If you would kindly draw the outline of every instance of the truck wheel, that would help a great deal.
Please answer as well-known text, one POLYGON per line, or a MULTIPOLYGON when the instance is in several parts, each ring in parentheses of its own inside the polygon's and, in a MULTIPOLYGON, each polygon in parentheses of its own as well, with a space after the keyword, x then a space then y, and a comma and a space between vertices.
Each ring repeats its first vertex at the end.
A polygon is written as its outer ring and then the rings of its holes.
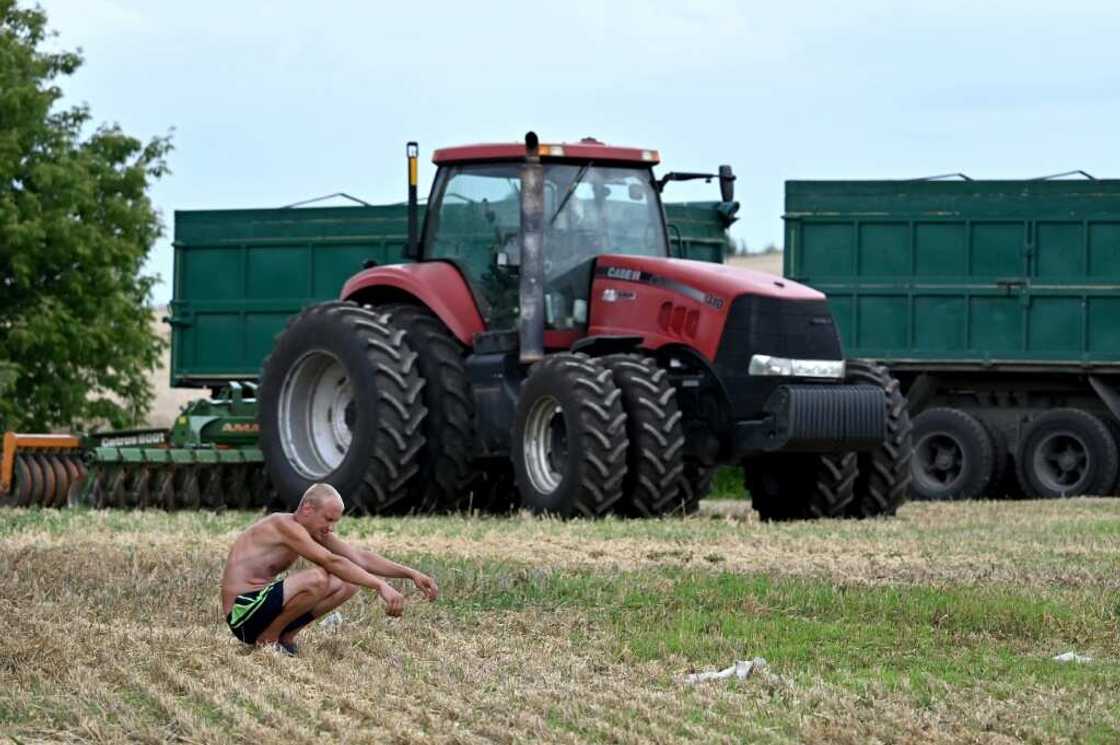
POLYGON ((1002 499, 1010 494, 1009 485, 1015 481, 1014 492, 1019 491, 1012 464, 1006 437, 1000 429, 987 420, 977 418, 985 428, 992 444, 992 462, 991 477, 987 488, 982 496, 994 499, 1002 499))
POLYGON ((914 498, 921 500, 953 500, 974 499, 984 495, 992 481, 994 465, 994 448, 987 428, 969 413, 955 409, 938 407, 926 410, 916 417, 913 424, 914 456, 912 460, 912 487, 914 498))
POLYGON ((560 353, 549 356, 534 366, 522 387, 513 431, 512 456, 515 479, 525 507, 536 513, 547 513, 567 517, 579 515, 598 518, 610 510, 623 496, 622 484, 626 471, 626 417, 621 400, 622 392, 615 385, 610 371, 597 361, 582 354, 560 353))
POLYGON ((313 306, 292 319, 264 363, 258 393, 261 448, 272 480, 282 501, 293 508, 307 488, 316 482, 328 482, 340 492, 349 511, 363 513, 403 512, 411 507, 409 481, 418 471, 418 453, 424 442, 421 428, 427 412, 421 400, 423 384, 417 365, 417 354, 406 341, 404 330, 395 326, 389 316, 348 302, 329 302, 313 306))
POLYGON ((800 519, 837 518, 846 517, 854 497, 854 488, 858 473, 856 453, 822 455, 814 453, 775 453, 744 461, 744 486, 750 493, 753 506, 763 521, 776 521, 800 519))
POLYGON ((627 469, 623 484, 624 499, 620 504, 626 513, 647 517, 660 514, 677 504, 681 475, 684 469, 682 452, 685 441, 681 422, 682 416, 675 398, 676 391, 668 380, 668 374, 651 360, 635 354, 615 354, 600 359, 611 372, 615 384, 621 392, 628 440, 627 469))
POLYGON ((848 383, 878 386, 883 392, 887 414, 886 435, 881 445, 871 451, 858 453, 857 459, 859 472, 855 484, 855 495, 847 515, 859 518, 894 515, 909 494, 912 479, 910 463, 913 455, 912 424, 909 416, 907 402, 902 393, 898 382, 885 367, 865 360, 849 360, 846 365, 848 383))
POLYGON ((463 358, 465 349, 440 320, 423 308, 410 305, 392 305, 376 308, 389 314, 394 326, 405 330, 407 343, 417 352, 419 371, 424 382, 423 401, 428 413, 423 425, 423 432, 426 442, 419 452, 418 465, 425 478, 415 480, 409 485, 413 492, 408 499, 418 509, 427 511, 437 508, 458 509, 470 471, 470 464, 474 440, 474 399, 463 358))
POLYGON ((1118 469, 1117 444, 1107 426, 1097 416, 1078 409, 1067 408, 1051 410, 1037 417, 1025 432, 1017 455, 1018 475, 1025 491, 1046 498, 1110 494, 1116 481, 1118 469))

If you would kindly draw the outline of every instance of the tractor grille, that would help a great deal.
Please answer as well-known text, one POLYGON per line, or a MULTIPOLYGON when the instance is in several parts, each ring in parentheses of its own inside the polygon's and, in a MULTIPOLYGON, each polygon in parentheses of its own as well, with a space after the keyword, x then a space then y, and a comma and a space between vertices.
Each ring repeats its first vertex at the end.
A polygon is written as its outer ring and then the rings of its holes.
MULTIPOLYGON (((840 338, 825 300, 793 300, 753 295, 742 295, 732 302, 718 349, 714 367, 728 394, 735 419, 745 419, 757 417, 772 392, 780 385, 791 383, 789 379, 748 376, 749 362, 753 354, 764 354, 782 357, 806 359, 843 359, 843 353, 840 338)), ((831 385, 824 381, 818 385, 831 385)))

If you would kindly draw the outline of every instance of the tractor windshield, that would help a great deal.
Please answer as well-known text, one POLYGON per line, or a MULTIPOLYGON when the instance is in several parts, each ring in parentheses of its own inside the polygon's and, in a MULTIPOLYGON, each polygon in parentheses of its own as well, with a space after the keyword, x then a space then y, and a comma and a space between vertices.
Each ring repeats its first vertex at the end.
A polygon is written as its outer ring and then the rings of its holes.
MULTIPOLYGON (((625 254, 667 257, 668 253, 662 212, 650 168, 545 163, 544 235, 546 327, 553 329, 579 328, 585 325, 594 258, 603 254, 625 254)), ((516 321, 519 286, 520 162, 456 165, 441 169, 435 187, 425 232, 424 258, 445 259, 457 264, 470 283, 478 304, 490 328, 511 328, 516 321)))

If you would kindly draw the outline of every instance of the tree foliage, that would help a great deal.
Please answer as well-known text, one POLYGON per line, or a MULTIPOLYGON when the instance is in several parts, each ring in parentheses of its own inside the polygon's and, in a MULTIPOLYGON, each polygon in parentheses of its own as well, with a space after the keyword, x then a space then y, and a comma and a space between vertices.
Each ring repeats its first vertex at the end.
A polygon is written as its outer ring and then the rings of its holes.
POLYGON ((149 184, 167 172, 165 158, 170 149, 169 138, 155 138, 146 143, 127 135, 117 125, 93 127, 88 106, 60 107, 59 79, 72 74, 83 62, 79 53, 46 51, 46 14, 39 8, 22 8, 13 0, 0 0, 0 429, 30 430, 103 421, 119 427, 139 420, 151 404, 152 394, 146 373, 158 364, 163 343, 153 328, 149 294, 156 278, 143 273, 142 266, 163 226, 147 195, 149 184))

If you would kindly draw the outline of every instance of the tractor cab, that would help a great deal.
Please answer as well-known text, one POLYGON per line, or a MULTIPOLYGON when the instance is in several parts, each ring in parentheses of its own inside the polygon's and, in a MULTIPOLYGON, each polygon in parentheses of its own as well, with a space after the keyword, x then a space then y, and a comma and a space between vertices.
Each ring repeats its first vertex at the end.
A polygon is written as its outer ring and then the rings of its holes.
MULTIPOLYGON (((543 203, 541 244, 544 291, 544 324, 546 330, 582 329, 588 321, 588 296, 595 259, 604 253, 666 258, 669 254, 664 215, 652 169, 658 154, 585 142, 578 146, 541 146, 542 157, 543 203)), ((454 263, 467 281, 488 329, 508 329, 516 324, 521 271, 521 191, 525 148, 519 145, 515 159, 501 160, 499 146, 479 146, 436 151, 435 160, 440 166, 431 192, 419 258, 454 263)))

